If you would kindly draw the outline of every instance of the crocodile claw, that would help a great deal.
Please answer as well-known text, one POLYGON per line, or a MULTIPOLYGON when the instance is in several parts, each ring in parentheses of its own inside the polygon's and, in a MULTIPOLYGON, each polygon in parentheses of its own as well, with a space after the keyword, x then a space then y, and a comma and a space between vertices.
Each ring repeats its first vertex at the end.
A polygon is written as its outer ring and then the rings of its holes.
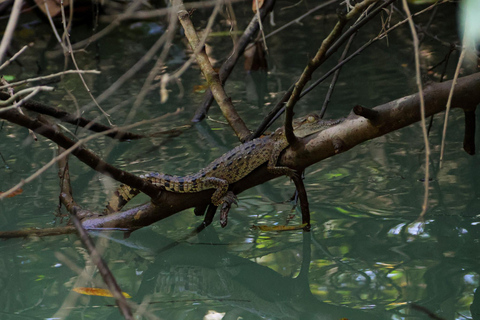
POLYGON ((220 216, 220 223, 222 228, 226 227, 226 226, 228 222, 228 214, 232 204, 238 205, 237 204, 237 198, 233 192, 229 191, 223 198, 222 200, 223 202, 221 207, 220 216))

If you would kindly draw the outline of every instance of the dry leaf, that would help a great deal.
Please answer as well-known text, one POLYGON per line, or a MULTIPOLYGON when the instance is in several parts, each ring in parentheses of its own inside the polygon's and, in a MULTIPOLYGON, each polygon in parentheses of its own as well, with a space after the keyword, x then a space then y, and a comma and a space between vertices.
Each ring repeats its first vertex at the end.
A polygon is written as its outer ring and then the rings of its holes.
MULTIPOLYGON (((252 0, 252 10, 255 14, 257 11, 257 0, 252 0)), ((264 0, 258 0, 258 5, 261 10, 262 6, 263 8, 264 0)))
MULTIPOLYGON (((100 296, 109 297, 113 297, 113 294, 107 289, 96 288, 76 287, 78 288, 73 288, 72 291, 82 294, 87 295, 100 296)), ((132 297, 128 294, 124 292, 122 292, 125 298, 130 298, 132 297)))
POLYGON ((208 88, 208 85, 204 84, 206 85, 194 85, 193 87, 193 91, 196 93, 205 93, 208 88))
MULTIPOLYGON (((6 198, 11 198, 23 193, 23 189, 19 189, 21 188, 18 189, 6 196, 6 198)), ((0 192, 0 196, 1 195, 5 192, 0 192)))
MULTIPOLYGON (((35 0, 35 2, 43 13, 47 15, 47 7, 49 13, 51 17, 55 17, 57 15, 61 12, 61 0, 35 0)), ((64 0, 63 2, 63 6, 65 7, 69 6, 69 0, 64 0)))

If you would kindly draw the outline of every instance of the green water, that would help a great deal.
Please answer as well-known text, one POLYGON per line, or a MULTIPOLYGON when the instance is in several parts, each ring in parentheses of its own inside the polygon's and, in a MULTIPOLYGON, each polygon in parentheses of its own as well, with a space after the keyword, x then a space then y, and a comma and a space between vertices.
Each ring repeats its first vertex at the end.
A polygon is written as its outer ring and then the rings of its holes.
MULTIPOLYGON (((91 234, 123 291, 131 295, 133 301, 144 306, 137 316, 141 319, 202 319, 209 313, 224 319, 428 319, 427 315, 407 307, 412 301, 446 319, 464 319, 471 316, 470 309, 479 280, 480 227, 477 216, 480 212, 478 156, 469 156, 462 151, 463 131, 463 114, 455 110, 451 114, 443 167, 438 169, 443 114, 435 117, 430 137, 433 168, 428 213, 424 224, 416 223, 423 200, 423 142, 418 124, 362 144, 353 149, 308 168, 305 181, 312 213, 312 231, 305 234, 301 231, 277 233, 252 230, 251 225, 283 225, 292 213, 292 204, 287 201, 295 189, 287 178, 277 179, 239 194, 239 205, 231 210, 228 227, 222 230, 217 220, 199 236, 186 241, 185 237, 203 220, 188 210, 135 232, 125 239, 122 232, 91 234)), ((121 319, 113 298, 78 295, 70 290, 75 287, 104 287, 102 280, 76 235, 35 239, 17 239, 0 242, 0 319, 121 319)), ((175 137, 157 137, 140 141, 117 143, 105 137, 88 143, 88 147, 118 167, 137 174, 158 171, 181 175, 194 172, 237 144, 231 130, 223 124, 209 120, 175 137)), ((335 21, 335 8, 331 7, 269 39, 269 75, 253 86, 265 89, 258 98, 251 89, 250 77, 238 66, 226 87, 235 105, 252 129, 258 124, 271 105, 299 74, 335 21)), ((409 29, 402 28, 385 41, 373 46, 343 69, 326 118, 345 117, 356 103, 370 107, 416 92, 409 29)), ((117 32, 102 39, 98 47, 90 46, 88 52, 76 55, 82 69, 101 69, 100 76, 85 76, 96 97, 137 61, 161 34, 157 22, 144 23, 124 23, 117 32)), ((44 228, 62 225, 62 219, 56 216, 59 188, 56 168, 51 168, 25 187, 21 195, 0 201, 0 231, 33 227, 44 228)), ((55 146, 41 137, 35 143, 25 130, 4 122, 0 134, 0 151, 7 163, 0 168, 0 192, 29 176, 49 161, 56 152, 55 146)), ((55 55, 55 40, 48 26, 30 13, 25 13, 17 32, 16 47, 32 41, 36 44, 21 57, 22 66, 13 65, 4 71, 21 79, 37 75, 37 65, 42 66, 41 74, 62 71, 63 55, 55 55)), ((183 112, 139 129, 149 133, 187 124, 203 95, 192 88, 203 83, 199 70, 193 67, 182 77, 182 89, 172 84, 168 102, 160 105, 157 91, 151 94, 137 111, 136 120, 157 117, 182 107, 183 112)), ((71 158, 70 164, 75 200, 88 209, 101 211, 117 184, 71 158)), ((91 101, 77 76, 67 76, 53 93, 38 95, 36 100, 74 112, 74 103, 65 90, 73 90, 79 107, 91 101)), ((101 105, 107 110, 137 95, 150 68, 150 64, 101 105)), ((455 40, 454 6, 442 7, 432 29, 444 39, 455 40)), ((326 82, 296 105, 297 116, 319 110, 328 87, 326 82)), ((188 58, 181 35, 177 34, 166 68, 171 72, 188 58)), ((287 4, 279 2, 275 16, 277 27, 304 13, 312 2, 280 11, 287 4)), ((221 59, 229 52, 230 37, 209 39, 214 59, 221 59)), ((434 64, 442 59, 448 50, 427 39, 424 44, 429 63, 434 64)), ((381 24, 378 20, 360 31, 355 47, 378 33, 381 24)), ((78 41, 91 34, 88 25, 74 26, 72 37, 78 41)), ((111 113, 115 124, 122 124, 132 104, 111 113)), ((249 15, 249 4, 235 5, 240 25, 245 26, 244 17, 249 15)), ((200 26, 210 12, 195 11, 194 22, 200 26)), ((215 120, 223 120, 215 106, 209 115, 215 120)), ((93 119, 99 111, 89 110, 84 115, 93 119)), ((300 223, 301 215, 297 212, 290 224, 300 223)), ((223 18, 216 31, 227 31, 223 18)), ((133 204, 145 203, 146 197, 139 196, 133 204)))

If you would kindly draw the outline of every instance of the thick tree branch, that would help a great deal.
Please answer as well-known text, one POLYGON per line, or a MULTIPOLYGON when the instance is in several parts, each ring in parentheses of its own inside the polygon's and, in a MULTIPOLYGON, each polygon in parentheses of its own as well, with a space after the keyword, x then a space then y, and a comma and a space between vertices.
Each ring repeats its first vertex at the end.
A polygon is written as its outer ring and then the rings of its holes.
MULTIPOLYGON (((279 161, 279 165, 284 165, 301 170, 322 160, 348 150, 361 143, 407 126, 420 121, 420 102, 418 94, 398 99, 374 108, 378 116, 374 122, 352 113, 346 120, 339 124, 301 141, 301 147, 295 150, 288 148, 279 161)), ((104 217, 83 220, 84 228, 101 228, 105 227, 130 228, 136 228, 150 224, 186 209, 209 204, 213 189, 196 193, 186 194, 163 192, 155 205, 148 204, 104 217)), ((480 103, 480 72, 458 79, 451 107, 471 110, 480 103)), ((442 83, 434 84, 424 90, 426 116, 444 111, 452 81, 442 83)), ((231 190, 236 194, 272 179, 279 177, 268 172, 266 166, 262 166, 243 179, 232 185, 231 190)))

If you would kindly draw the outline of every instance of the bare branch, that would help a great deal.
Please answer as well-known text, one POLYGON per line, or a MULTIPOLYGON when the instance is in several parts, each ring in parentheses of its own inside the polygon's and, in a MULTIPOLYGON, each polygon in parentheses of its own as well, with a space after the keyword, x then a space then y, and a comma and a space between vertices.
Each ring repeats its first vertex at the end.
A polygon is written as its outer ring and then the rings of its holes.
POLYGON ((45 86, 37 86, 39 87, 34 87, 21 90, 9 97, 8 99, 0 101, 0 107, 2 107, 10 104, 15 101, 18 97, 28 94, 26 97, 12 105, 12 106, 0 109, 0 113, 9 110, 17 108, 18 106, 22 104, 22 101, 25 101, 29 99, 34 95, 41 91, 53 91, 54 89, 53 87, 45 86))
POLYGON ((60 72, 57 73, 39 77, 26 79, 24 80, 19 81, 10 83, 7 85, 0 86, 0 90, 6 88, 18 86, 23 84, 30 83, 38 81, 41 81, 61 76, 68 74, 100 74, 101 72, 97 70, 68 70, 60 72))
POLYGON ((119 181, 140 190, 154 199, 160 194, 161 190, 150 183, 141 178, 117 168, 104 161, 92 152, 83 147, 86 142, 104 135, 115 132, 120 129, 125 130, 147 123, 152 123, 169 116, 173 114, 167 114, 158 118, 143 121, 121 128, 115 128, 99 133, 90 136, 84 139, 75 142, 70 139, 50 126, 44 124, 37 120, 34 120, 13 110, 0 113, 0 117, 14 123, 28 128, 46 137, 67 150, 53 159, 28 178, 23 180, 6 192, 0 195, 0 199, 4 198, 20 187, 36 178, 59 160, 71 153, 77 157, 81 161, 100 173, 106 174, 119 181))
POLYGON ((421 125, 423 136, 425 148, 425 166, 424 191, 424 200, 421 213, 418 219, 423 219, 426 213, 428 207, 429 189, 429 178, 430 174, 429 169, 430 148, 428 138, 427 127, 426 129, 425 105, 423 89, 421 75, 420 64, 419 41, 408 5, 407 0, 402 0, 404 10, 406 12, 412 35, 415 55, 415 59, 416 81, 419 92, 420 103, 421 125))
POLYGON ((227 120, 239 139, 243 141, 250 133, 245 124, 235 109, 230 99, 225 92, 219 77, 217 73, 215 72, 201 43, 198 37, 194 27, 184 6, 182 0, 174 0, 174 4, 178 9, 177 15, 185 31, 185 35, 188 39, 198 63, 217 102, 224 116, 227 120))
MULTIPOLYGON (((242 35, 235 44, 228 57, 222 65, 219 72, 220 80, 223 85, 225 82, 228 78, 237 62, 244 52, 252 37, 259 30, 258 15, 255 14, 249 24, 245 29, 242 35)), ((210 89, 205 93, 202 105, 197 109, 193 118, 192 117, 192 122, 199 122, 205 117, 213 101, 212 91, 210 89)), ((260 10, 260 16, 263 20, 273 8, 275 1, 273 0, 267 0, 260 10)))
POLYGON ((0 71, 1 70, 7 66, 22 54, 28 47, 28 45, 26 45, 23 47, 9 59, 3 63, 0 67, 0 71))
POLYGON ((444 149, 445 144, 447 127, 448 123, 448 118, 451 105, 451 101, 453 94, 456 82, 458 78, 463 61, 467 50, 466 46, 467 32, 464 31, 463 45, 461 53, 458 61, 453 80, 448 101, 447 100, 446 108, 444 124, 442 135, 442 139, 440 157, 440 163, 439 165, 441 169, 443 163, 444 149))
MULTIPOLYGON (((372 122, 365 118, 353 115, 346 120, 339 124, 301 141, 302 147, 296 150, 288 147, 277 165, 295 168, 299 171, 320 161, 350 149, 361 143, 407 126, 421 120, 420 109, 420 99, 418 93, 410 96, 398 99, 372 109, 378 114, 377 120, 372 122)), ((183 193, 163 192, 154 204, 149 204, 106 216, 83 220, 84 228, 138 228, 155 222, 191 207, 205 207, 209 204, 214 189, 193 193, 183 193)), ((459 77, 452 102, 452 108, 466 108, 470 110, 480 102, 480 72, 460 79, 459 77)), ((451 81, 430 85, 424 92, 425 104, 425 115, 427 116, 444 111, 451 85, 451 81)), ((267 170, 267 166, 263 166, 246 177, 230 186, 230 190, 237 194, 252 187, 278 177, 267 170)))
POLYGON ((10 14, 9 21, 7 25, 6 29, 3 35, 0 45, 0 62, 1 64, 4 59, 5 53, 6 53, 13 35, 20 13, 23 2, 23 0, 15 0, 12 10, 10 14))
MULTIPOLYGON (((340 35, 344 27, 348 21, 365 10, 370 5, 377 2, 379 0, 365 0, 360 3, 356 4, 352 10, 344 16, 338 18, 339 20, 331 32, 323 41, 314 58, 312 58, 303 72, 299 79, 295 84, 293 91, 285 107, 286 112, 284 125, 285 127, 285 135, 290 145, 295 146, 297 140, 293 132, 293 128, 292 123, 294 114, 293 109, 294 106, 299 99, 302 91, 307 82, 311 79, 313 72, 325 61, 327 50, 331 47, 333 43, 340 35)), ((348 38, 350 37, 349 33, 345 33, 343 37, 348 38)))

